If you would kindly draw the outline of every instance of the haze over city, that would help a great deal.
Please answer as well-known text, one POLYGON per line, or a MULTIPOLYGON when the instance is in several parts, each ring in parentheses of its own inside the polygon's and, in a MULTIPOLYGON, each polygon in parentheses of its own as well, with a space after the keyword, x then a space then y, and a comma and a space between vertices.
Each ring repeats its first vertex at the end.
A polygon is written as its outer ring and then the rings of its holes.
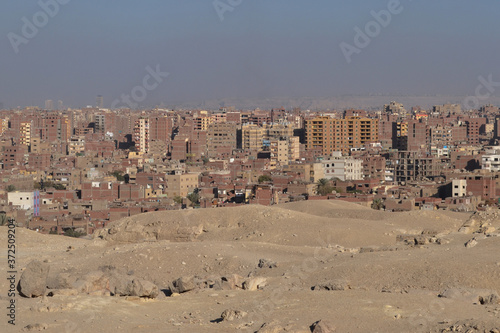
POLYGON ((478 77, 493 74, 493 81, 500 81, 497 58, 500 46, 491 36, 498 31, 498 14, 500 5, 497 1, 419 1, 401 0, 398 11, 361 52, 352 55, 352 61, 348 64, 340 46, 342 42, 353 45, 357 27, 364 31, 365 25, 374 19, 371 13, 387 10, 388 1, 370 1, 356 2, 323 0, 311 2, 288 0, 265 1, 253 0, 234 1, 235 6, 216 8, 215 1, 91 1, 66 1, 27 43, 19 44, 17 54, 7 34, 12 33, 22 37, 23 17, 31 22, 42 7, 35 1, 9 1, 2 4, 6 15, 0 23, 1 38, 0 45, 0 102, 6 107, 33 105, 43 106, 45 99, 61 100, 69 107, 81 107, 94 104, 96 94, 105 96, 105 107, 110 107, 113 100, 142 82, 146 67, 159 65, 162 71, 170 73, 168 79, 147 95, 140 105, 147 108, 162 103, 171 105, 229 98, 259 100, 270 98, 328 98, 344 95, 437 95, 466 96, 474 93, 478 77))

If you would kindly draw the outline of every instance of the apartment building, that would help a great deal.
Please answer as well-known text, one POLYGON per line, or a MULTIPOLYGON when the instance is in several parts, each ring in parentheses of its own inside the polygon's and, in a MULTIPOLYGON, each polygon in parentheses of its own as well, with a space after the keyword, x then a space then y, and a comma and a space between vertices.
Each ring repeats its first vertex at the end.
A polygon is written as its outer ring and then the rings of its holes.
POLYGON ((357 117, 349 117, 342 119, 337 119, 325 116, 320 116, 306 121, 306 149, 321 149, 324 155, 329 155, 336 151, 341 151, 345 156, 349 153, 351 148, 357 148, 362 146, 366 143, 374 142, 378 142, 378 119, 374 119, 357 117))
POLYGON ((324 177, 328 179, 338 178, 343 181, 350 180, 363 180, 363 161, 349 156, 342 156, 342 152, 333 152, 332 155, 326 158, 321 161, 324 173, 324 177))

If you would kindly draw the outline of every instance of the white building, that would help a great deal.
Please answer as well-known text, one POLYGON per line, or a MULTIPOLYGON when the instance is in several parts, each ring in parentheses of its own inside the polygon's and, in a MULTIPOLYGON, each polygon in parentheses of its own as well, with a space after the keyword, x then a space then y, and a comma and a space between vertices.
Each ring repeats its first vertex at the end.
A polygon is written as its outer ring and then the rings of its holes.
POLYGON ((321 161, 324 174, 324 178, 330 179, 337 178, 343 181, 350 180, 362 180, 363 178, 362 160, 347 156, 343 157, 340 152, 333 152, 331 156, 321 161))
POLYGON ((32 192, 21 192, 17 191, 15 192, 9 192, 8 195, 8 204, 14 206, 19 207, 22 209, 26 210, 33 209, 34 207, 34 193, 32 192))
POLYGON ((464 179, 455 179, 453 180, 452 181, 452 197, 463 197, 467 195, 467 181, 464 179))
POLYGON ((492 172, 499 171, 500 171, 500 155, 483 155, 482 158, 482 169, 488 170, 492 172))

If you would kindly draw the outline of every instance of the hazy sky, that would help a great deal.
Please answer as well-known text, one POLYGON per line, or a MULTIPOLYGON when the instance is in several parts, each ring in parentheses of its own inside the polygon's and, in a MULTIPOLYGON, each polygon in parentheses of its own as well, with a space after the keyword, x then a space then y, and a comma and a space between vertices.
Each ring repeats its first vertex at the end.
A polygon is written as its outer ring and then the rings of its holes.
MULTIPOLYGON (((365 25, 374 19, 370 13, 388 9, 389 0, 350 1, 320 0, 219 0, 224 4, 240 4, 223 13, 222 22, 211 0, 59 0, 68 4, 60 5, 59 12, 45 24, 39 1, 3 1, 0 25, 0 101, 7 107, 43 104, 45 99, 63 100, 66 105, 76 107, 94 104, 96 95, 103 94, 105 106, 136 88, 140 91, 149 66, 171 74, 152 91, 139 105, 150 106, 162 102, 195 101, 231 97, 267 98, 277 96, 303 97, 326 97, 347 94, 444 94, 465 95, 474 94, 480 76, 493 75, 493 80, 500 82, 499 56, 500 52, 498 16, 500 5, 498 0, 469 1, 465 0, 400 0, 399 14, 393 14, 390 23, 374 36, 366 47, 359 48, 348 64, 339 44, 344 42, 354 46, 355 26, 365 30, 365 25), (33 37, 22 32, 26 20, 32 23, 36 18, 41 26, 33 37), (14 34, 24 39, 16 53, 10 40, 14 34)), ((40 0, 49 3, 57 0, 40 0)))

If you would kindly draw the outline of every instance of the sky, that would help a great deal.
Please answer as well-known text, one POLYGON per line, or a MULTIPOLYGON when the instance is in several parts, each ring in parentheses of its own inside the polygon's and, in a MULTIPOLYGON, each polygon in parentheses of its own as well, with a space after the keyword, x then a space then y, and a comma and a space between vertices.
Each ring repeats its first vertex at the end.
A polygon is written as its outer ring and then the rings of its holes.
POLYGON ((498 17, 500 2, 496 0, 469 1, 465 0, 361 0, 357 1, 339 0, 186 0, 51 0, 29 1, 3 1, 0 25, 0 102, 5 107, 36 105, 43 106, 46 99, 62 100, 66 106, 81 107, 95 104, 96 95, 104 95, 104 106, 123 105, 123 95, 132 95, 132 102, 145 107, 187 101, 202 101, 222 98, 323 97, 346 95, 390 94, 415 95, 473 95, 479 83, 478 77, 492 75, 492 81, 500 82, 499 56, 500 52, 498 17), (389 13, 382 25, 376 21, 373 13, 389 13), (147 68, 165 73, 156 82, 147 68), (360 32, 366 37, 356 44, 355 38, 360 32), (37 31, 29 30, 28 25, 34 26, 37 31), (345 57, 346 47, 352 53, 345 57))

